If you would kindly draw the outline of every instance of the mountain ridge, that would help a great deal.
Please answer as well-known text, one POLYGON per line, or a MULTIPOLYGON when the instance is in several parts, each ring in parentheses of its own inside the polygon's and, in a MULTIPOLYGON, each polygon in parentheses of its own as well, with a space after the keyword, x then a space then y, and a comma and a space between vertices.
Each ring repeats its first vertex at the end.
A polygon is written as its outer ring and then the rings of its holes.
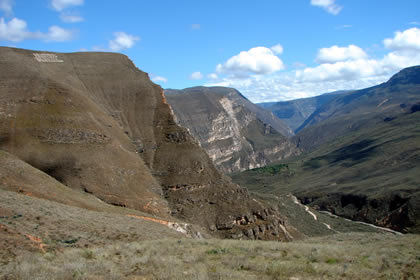
MULTIPOLYGON (((136 68, 127 56, 111 53, 57 53, 1 47, 0 52, 0 91, 0 148, 54 178, 63 185, 76 191, 92 195, 109 204, 120 207, 134 209, 167 219, 171 217, 201 226, 209 234, 219 237, 253 239, 257 238, 284 239, 286 235, 282 229, 284 220, 277 211, 254 199, 243 189, 218 172, 208 156, 186 129, 176 124, 161 87, 152 83, 147 74, 136 68), (263 225, 269 229, 263 232, 249 230, 258 225, 263 225), (245 218, 245 223, 236 222, 245 218)), ((9 185, 8 190, 18 191, 17 184, 9 185)))
POLYGON ((307 118, 317 110, 325 103, 327 103, 334 98, 336 95, 343 94, 351 91, 338 91, 327 93, 317 96, 286 101, 259 103, 257 105, 261 106, 268 110, 273 112, 276 116, 288 124, 296 134, 299 130, 300 126, 304 123, 307 118))

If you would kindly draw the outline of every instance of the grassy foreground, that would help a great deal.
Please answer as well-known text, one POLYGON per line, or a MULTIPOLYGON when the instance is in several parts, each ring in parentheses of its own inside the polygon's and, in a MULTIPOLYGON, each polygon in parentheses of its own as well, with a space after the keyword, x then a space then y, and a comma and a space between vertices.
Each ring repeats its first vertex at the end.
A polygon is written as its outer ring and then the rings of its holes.
POLYGON ((126 243, 122 243, 89 249, 71 248, 51 253, 31 253, 18 257, 15 262, 2 267, 0 271, 0 279, 295 279, 418 279, 420 272, 420 235, 397 236, 388 234, 347 233, 324 237, 313 238, 295 242, 287 243, 256 241, 214 240, 172 239, 126 243))

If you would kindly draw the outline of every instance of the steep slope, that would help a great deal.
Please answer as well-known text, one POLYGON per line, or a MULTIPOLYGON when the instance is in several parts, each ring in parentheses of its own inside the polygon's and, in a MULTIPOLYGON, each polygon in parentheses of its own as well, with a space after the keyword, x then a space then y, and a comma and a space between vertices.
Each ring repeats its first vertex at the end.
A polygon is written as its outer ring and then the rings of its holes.
POLYGON ((420 67, 412 67, 401 71, 386 83, 375 87, 339 96, 326 105, 311 119, 312 125, 305 128, 297 136, 300 140, 301 146, 307 148, 307 152, 296 158, 278 165, 244 173, 235 177, 235 182, 251 185, 261 191, 278 193, 291 192, 305 203, 322 210, 326 210, 345 217, 386 227, 405 232, 420 232, 420 190, 419 186, 420 176, 420 131, 419 127, 420 81, 420 67))
POLYGON ((291 130, 271 113, 253 104, 234 89, 221 87, 195 87, 182 90, 166 90, 165 95, 173 110, 178 123, 188 129, 210 156, 217 167, 224 172, 229 173, 265 165, 269 163, 289 156, 299 152, 295 147, 281 132, 288 136, 292 135, 291 130))
POLYGON ((367 222, 405 232, 420 232, 420 190, 418 182, 420 181, 420 132, 418 120, 420 112, 398 115, 393 121, 380 124, 375 128, 360 129, 351 136, 340 137, 319 147, 313 151, 281 164, 253 170, 235 175, 234 181, 253 190, 278 194, 291 192, 295 195, 304 203, 321 210, 325 210, 350 219, 367 222))
MULTIPOLYGON (((123 55, 110 53, 72 53, 68 54, 33 51, 0 47, 0 149, 6 151, 59 181, 63 185, 77 191, 94 195, 106 203, 147 212, 167 219, 173 216, 201 226, 211 231, 215 236, 272 239, 285 239, 284 222, 278 212, 251 198, 246 191, 228 180, 216 170, 207 154, 189 134, 187 130, 176 125, 161 88, 150 81, 147 74, 137 69, 129 59, 123 55), (264 231, 258 231, 259 226, 264 227, 264 231)), ((27 188, 40 188, 37 184, 27 184, 27 188)), ((64 192, 57 192, 63 199, 68 195, 64 192)))
POLYGON ((404 69, 395 75, 387 82, 377 86, 340 95, 326 103, 313 113, 297 130, 298 134, 296 137, 299 146, 305 149, 312 149, 337 137, 346 135, 362 128, 374 127, 384 121, 391 120, 396 115, 410 110, 411 106, 420 101, 420 66, 417 66, 404 69))
POLYGON ((304 122, 307 118, 324 104, 330 101, 336 97, 336 95, 346 93, 350 91, 338 91, 336 92, 328 93, 318 96, 287 101, 275 102, 260 103, 256 104, 274 113, 275 116, 282 120, 295 132, 304 122))

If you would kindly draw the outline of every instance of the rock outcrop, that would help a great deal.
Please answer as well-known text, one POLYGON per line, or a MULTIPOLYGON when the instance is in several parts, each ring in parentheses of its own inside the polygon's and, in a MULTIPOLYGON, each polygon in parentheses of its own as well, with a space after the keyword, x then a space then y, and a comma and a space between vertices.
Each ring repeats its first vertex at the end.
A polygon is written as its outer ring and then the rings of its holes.
POLYGON ((292 131, 281 121, 271 113, 253 104, 234 89, 221 87, 197 87, 181 90, 165 90, 167 99, 175 114, 177 123, 188 129, 210 156, 218 169, 226 173, 230 173, 264 166, 270 163, 299 153, 298 149, 285 137, 293 135, 292 131))

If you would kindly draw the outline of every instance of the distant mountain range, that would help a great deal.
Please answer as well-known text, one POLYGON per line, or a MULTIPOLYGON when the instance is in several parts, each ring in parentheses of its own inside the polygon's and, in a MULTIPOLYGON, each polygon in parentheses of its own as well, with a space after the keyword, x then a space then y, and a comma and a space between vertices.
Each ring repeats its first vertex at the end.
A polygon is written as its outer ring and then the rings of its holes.
POLYGON ((325 93, 325 94, 313 97, 298 99, 288 101, 272 102, 258 103, 258 105, 272 112, 280 119, 286 123, 293 131, 297 133, 299 129, 308 118, 324 104, 335 98, 336 95, 351 92, 349 91, 335 91, 337 92, 325 93))
POLYGON ((368 222, 406 232, 420 232, 420 104, 420 66, 403 69, 387 82, 370 88, 339 94, 322 104, 305 120, 294 138, 298 146, 304 150, 304 154, 296 158, 283 161, 280 165, 269 166, 237 175, 235 181, 253 190, 278 193, 291 192, 300 198, 303 202, 319 209, 360 221, 368 222))
POLYGON ((291 129, 282 121, 268 111, 252 103, 235 89, 223 87, 196 87, 180 90, 169 89, 165 90, 166 99, 173 109, 177 123, 188 129, 210 156, 217 167, 225 173, 230 173, 263 166, 287 157, 298 154, 300 150, 287 138, 294 135, 291 129))
POLYGON ((404 69, 392 77, 388 82, 369 88, 337 95, 332 99, 321 106, 309 116, 297 130, 299 134, 297 138, 299 142, 299 146, 305 149, 312 149, 337 137, 369 127, 373 128, 387 120, 389 121, 397 115, 408 111, 415 104, 419 101, 420 66, 417 66, 404 69))

